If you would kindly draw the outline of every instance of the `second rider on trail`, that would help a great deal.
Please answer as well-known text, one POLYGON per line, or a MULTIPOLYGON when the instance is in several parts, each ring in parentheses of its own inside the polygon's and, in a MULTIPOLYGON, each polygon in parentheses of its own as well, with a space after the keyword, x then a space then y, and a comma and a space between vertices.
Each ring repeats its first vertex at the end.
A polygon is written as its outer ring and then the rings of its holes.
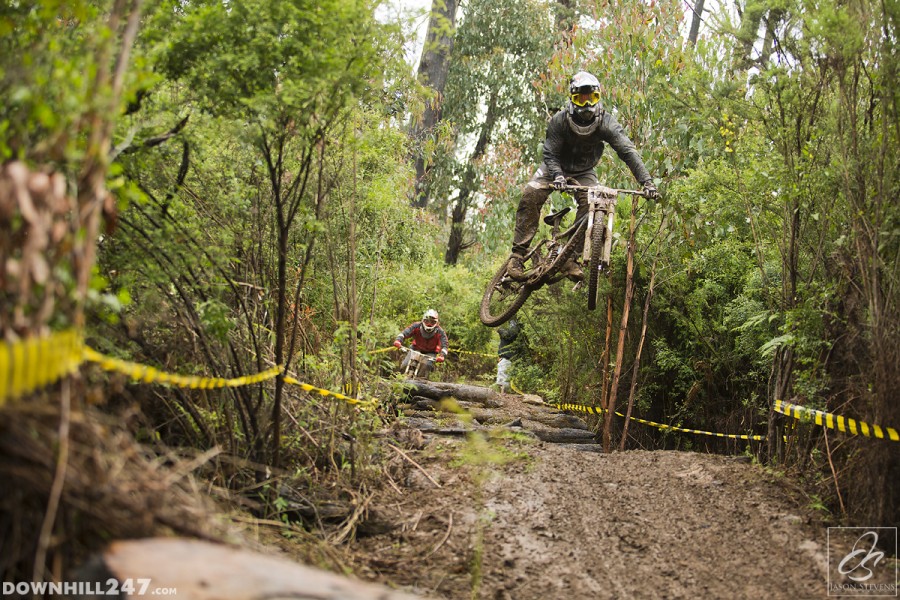
MULTIPOLYGON (((536 233, 542 207, 554 189, 563 189, 571 178, 585 187, 599 184, 595 169, 605 149, 604 144, 609 144, 643 187, 647 198, 657 199, 658 193, 650 175, 634 145, 614 116, 600 105, 600 84, 595 76, 583 71, 572 76, 569 88, 569 97, 566 107, 551 118, 547 128, 543 149, 543 161, 524 189, 517 209, 512 254, 508 267, 508 274, 515 279, 525 279, 523 260, 536 233)), ((576 194, 578 205, 577 217, 584 215, 586 211, 584 191, 576 194)), ((582 270, 576 263, 567 267, 571 277, 581 280, 582 270)))
MULTIPOLYGON (((402 346, 404 340, 412 338, 411 348, 423 354, 434 356, 435 362, 444 362, 448 352, 448 339, 444 330, 440 327, 438 313, 432 309, 427 309, 421 321, 412 323, 396 336, 393 345, 399 350, 402 346)), ((407 352, 401 365, 401 370, 405 369, 412 356, 407 352)), ((428 372, 423 376, 427 379, 428 372)))

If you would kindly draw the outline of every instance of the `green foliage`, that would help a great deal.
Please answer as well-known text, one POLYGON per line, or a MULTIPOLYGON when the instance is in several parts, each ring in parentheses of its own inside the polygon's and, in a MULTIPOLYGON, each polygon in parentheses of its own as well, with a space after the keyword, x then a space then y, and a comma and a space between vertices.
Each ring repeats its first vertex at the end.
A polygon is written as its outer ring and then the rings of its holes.
POLYGON ((449 128, 447 143, 436 148, 428 187, 436 209, 443 212, 465 192, 478 195, 462 202, 479 209, 477 214, 466 220, 466 230, 492 243, 504 234, 508 217, 504 209, 499 214, 485 208, 488 203, 496 206, 512 204, 498 193, 498 187, 517 186, 523 169, 533 169, 545 126, 545 113, 535 109, 543 102, 532 82, 538 77, 552 47, 553 29, 547 0, 478 0, 466 4, 462 20, 457 29, 442 108, 443 126, 449 128), (508 161, 510 154, 515 154, 515 164, 508 161), (495 223, 497 216, 503 224, 495 223))
MULTIPOLYGON (((119 107, 108 106, 111 89, 108 82, 98 89, 98 73, 111 69, 112 61, 108 54, 115 35, 105 18, 113 3, 77 0, 73 2, 51 1, 6 2, 0 9, 0 98, 0 161, 16 158, 41 163, 51 162, 62 166, 72 165, 86 154, 91 124, 89 117, 93 112, 117 111, 119 107)), ((146 75, 135 69, 131 75, 132 83, 139 86, 146 75)))
MULTIPOLYGON (((124 356, 207 374, 250 373, 276 361, 276 343, 295 349, 288 368, 312 384, 335 391, 354 381, 364 395, 375 389, 386 354, 372 354, 429 307, 439 311, 453 348, 494 353, 496 335, 476 318, 483 288, 508 246, 520 187, 538 162, 546 114, 563 105, 565 85, 573 71, 587 69, 601 78, 605 108, 615 111, 665 193, 662 202, 639 206, 634 295, 623 354, 601 365, 607 324, 604 299, 613 299, 612 330, 617 333, 623 308, 629 201, 619 202, 611 276, 602 283, 600 309, 587 314, 584 296, 565 283, 538 291, 520 312, 529 344, 513 375, 516 386, 554 401, 597 402, 604 371, 618 360, 624 368, 618 396, 625 399, 643 320, 648 324, 635 399, 641 416, 729 433, 762 425, 776 380, 785 384, 779 392, 807 404, 900 421, 893 397, 898 381, 900 214, 897 29, 896 2, 749 2, 738 25, 723 9, 708 20, 695 47, 683 44, 684 5, 676 0, 577 2, 575 31, 555 31, 551 18, 559 3, 537 0, 467 2, 458 25, 443 106, 445 121, 425 148, 433 156, 431 213, 407 207, 412 171, 403 109, 421 105, 409 66, 403 63, 401 28, 378 21, 368 0, 160 1, 148 5, 133 64, 124 76, 128 106, 109 106, 110 83, 94 83, 112 67, 107 2, 14 2, 0 7, 0 162, 19 157, 72 171, 87 153, 92 114, 121 114, 108 185, 119 200, 119 226, 99 243, 99 271, 89 300, 92 337, 124 356), (463 226, 474 243, 455 268, 442 265, 448 207, 462 199, 469 204, 463 226), (768 46, 756 38, 760 23, 770 24, 779 44, 768 46), (655 287, 648 314, 643 311, 652 277, 655 287)), ((171 438, 224 446, 255 459, 271 425, 272 394, 228 390, 217 396, 187 392, 152 417, 184 429, 171 438)), ((364 439, 376 421, 336 408, 292 389, 286 402, 297 421, 282 443, 310 479, 322 463, 343 479, 350 454, 332 443, 340 430, 364 439), (307 445, 310 430, 330 442, 307 445)), ((607 156, 598 169, 603 183, 630 188, 634 181, 619 160, 607 156)), ((859 487, 882 499, 891 485, 872 477, 859 487)), ((667 436, 641 442, 673 443, 667 436)))
POLYGON ((195 98, 216 115, 246 117, 263 131, 275 131, 284 127, 316 129, 327 125, 340 109, 348 106, 370 86, 369 77, 377 73, 379 45, 383 41, 380 25, 373 19, 367 2, 334 0, 328 2, 255 0, 241 3, 200 2, 196 3, 162 2, 148 29, 147 42, 156 45, 152 55, 161 70, 170 77, 187 83, 195 98))

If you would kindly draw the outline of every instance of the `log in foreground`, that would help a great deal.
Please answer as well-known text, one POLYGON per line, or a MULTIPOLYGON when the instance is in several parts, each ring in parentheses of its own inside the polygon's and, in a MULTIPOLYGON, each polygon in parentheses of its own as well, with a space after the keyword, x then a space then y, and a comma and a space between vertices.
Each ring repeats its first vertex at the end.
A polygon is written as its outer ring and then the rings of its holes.
MULTIPOLYGON (((202 541, 176 538, 150 538, 144 540, 114 541, 102 556, 103 569, 120 582, 130 581, 137 587, 138 580, 151 580, 146 593, 151 596, 157 590, 167 590, 166 597, 199 600, 249 600, 279 598, 312 598, 324 600, 412 600, 425 597, 389 589, 378 585, 350 580, 333 573, 292 562, 284 558, 264 555, 250 551, 202 541)), ((100 564, 90 571, 96 575, 100 564)), ((107 580, 93 579, 104 584, 107 580)))
POLYGON ((407 380, 403 382, 410 387, 410 396, 422 396, 435 400, 440 400, 446 398, 454 398, 460 401, 474 402, 484 404, 493 401, 497 401, 500 397, 498 393, 489 388, 471 385, 436 382, 428 382, 417 380, 407 380))

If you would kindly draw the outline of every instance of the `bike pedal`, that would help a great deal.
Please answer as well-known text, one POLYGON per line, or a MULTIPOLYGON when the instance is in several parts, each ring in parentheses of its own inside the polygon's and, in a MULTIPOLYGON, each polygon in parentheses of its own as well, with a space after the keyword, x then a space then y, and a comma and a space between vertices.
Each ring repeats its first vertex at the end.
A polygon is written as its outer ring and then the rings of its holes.
POLYGON ((583 284, 583 281, 579 281, 573 286, 572 291, 573 292, 577 291, 582 288, 583 284))

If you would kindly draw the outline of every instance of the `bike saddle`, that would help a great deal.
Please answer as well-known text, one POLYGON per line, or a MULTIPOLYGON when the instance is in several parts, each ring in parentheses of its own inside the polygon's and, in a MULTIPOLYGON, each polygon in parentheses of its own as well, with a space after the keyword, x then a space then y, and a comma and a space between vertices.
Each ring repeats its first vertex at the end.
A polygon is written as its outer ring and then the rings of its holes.
POLYGON ((544 222, 548 225, 552 226, 556 222, 560 220, 567 214, 571 211, 571 207, 566 207, 554 213, 548 215, 544 218, 544 222))

